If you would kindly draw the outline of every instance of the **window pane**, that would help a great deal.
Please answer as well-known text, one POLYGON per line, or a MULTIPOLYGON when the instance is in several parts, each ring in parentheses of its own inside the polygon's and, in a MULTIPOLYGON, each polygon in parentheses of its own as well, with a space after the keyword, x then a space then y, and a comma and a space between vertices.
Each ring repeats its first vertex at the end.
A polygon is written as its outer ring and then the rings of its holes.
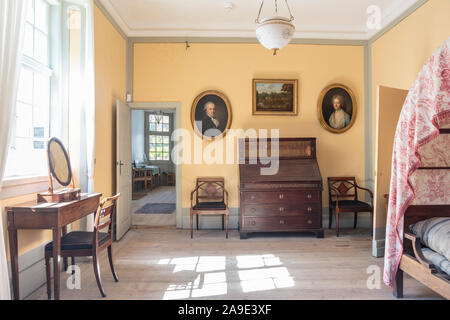
POLYGON ((17 99, 22 102, 30 104, 34 103, 33 102, 33 73, 30 69, 26 68, 21 68, 17 99))
POLYGON ((156 143, 156 136, 152 136, 154 135, 150 136, 150 143, 156 143))
POLYGON ((169 153, 164 153, 163 158, 163 160, 167 160, 165 161, 169 160, 169 153))
POLYGON ((162 129, 162 125, 163 124, 159 123, 157 125, 156 131, 160 132, 164 131, 162 129))
POLYGON ((29 0, 29 5, 27 9, 27 21, 33 24, 34 24, 34 0, 29 0))
POLYGON ((34 56, 36 60, 46 65, 48 65, 48 40, 46 35, 41 32, 37 30, 35 30, 35 41, 34 56))
POLYGON ((169 124, 163 124, 163 132, 169 132, 169 124))
POLYGON ((154 123, 150 123, 150 131, 156 131, 156 124, 154 123))
POLYGON ((156 160, 156 152, 150 152, 150 160, 156 160))
POLYGON ((163 139, 163 143, 165 144, 169 144, 170 141, 169 136, 164 136, 163 139))
POLYGON ((48 5, 45 1, 41 0, 36 0, 35 3, 35 26, 46 33, 48 32, 48 5))
POLYGON ((33 117, 33 113, 32 106, 28 104, 18 103, 16 105, 16 136, 19 137, 25 138, 26 137, 31 137, 32 135, 33 117))
POLYGON ((164 124, 168 124, 169 122, 169 116, 164 116, 163 118, 163 122, 164 124))
POLYGON ((156 144, 150 144, 150 151, 156 151, 156 144))
POLYGON ((169 146, 168 145, 164 145, 163 147, 163 151, 165 152, 169 152, 169 146))
POLYGON ((33 46, 34 41, 33 39, 34 37, 33 32, 34 34, 34 29, 31 25, 27 23, 25 28, 24 43, 23 51, 25 55, 30 57, 33 58, 34 56, 34 44, 33 46))
POLYGON ((158 144, 162 143, 162 136, 156 136, 156 141, 158 144))

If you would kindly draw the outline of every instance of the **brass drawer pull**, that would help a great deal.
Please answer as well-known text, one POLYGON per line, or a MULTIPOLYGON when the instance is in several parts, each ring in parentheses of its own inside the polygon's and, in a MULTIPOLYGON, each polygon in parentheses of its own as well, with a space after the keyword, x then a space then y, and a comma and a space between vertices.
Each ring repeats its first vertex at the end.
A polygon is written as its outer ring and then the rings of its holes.
POLYGON ((284 195, 282 194, 280 194, 279 199, 284 199, 284 195))
POLYGON ((253 207, 251 210, 252 213, 255 213, 256 211, 255 207, 254 209, 253 207))
POLYGON ((285 210, 285 208, 281 207, 280 206, 280 210, 279 208, 280 212, 284 212, 285 210))
POLYGON ((253 200, 257 197, 254 195, 253 194, 250 198, 252 199, 250 200, 253 200))
POLYGON ((256 220, 255 222, 254 220, 249 223, 252 225, 256 225, 256 220))
POLYGON ((311 225, 313 223, 312 220, 308 220, 307 223, 311 225))
POLYGON ((306 210, 310 213, 312 212, 312 208, 310 207, 306 210))
POLYGON ((285 221, 284 220, 280 220, 280 224, 283 225, 285 224, 285 221))
POLYGON ((312 197, 311 193, 310 195, 309 193, 307 196, 308 199, 311 199, 312 197))

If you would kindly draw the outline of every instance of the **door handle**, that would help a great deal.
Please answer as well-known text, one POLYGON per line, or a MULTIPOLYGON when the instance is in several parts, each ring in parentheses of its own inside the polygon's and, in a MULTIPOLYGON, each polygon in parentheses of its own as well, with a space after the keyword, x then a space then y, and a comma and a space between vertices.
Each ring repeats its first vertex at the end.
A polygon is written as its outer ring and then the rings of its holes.
POLYGON ((121 161, 117 162, 118 167, 119 165, 119 171, 121 176, 121 174, 122 166, 126 165, 120 160, 121 161))

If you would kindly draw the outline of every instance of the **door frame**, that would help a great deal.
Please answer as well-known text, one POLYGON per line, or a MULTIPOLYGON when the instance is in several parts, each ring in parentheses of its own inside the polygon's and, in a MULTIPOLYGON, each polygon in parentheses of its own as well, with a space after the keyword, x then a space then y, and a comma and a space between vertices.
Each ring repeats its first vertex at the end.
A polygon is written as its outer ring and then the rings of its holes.
MULTIPOLYGON (((182 110, 182 106, 181 102, 138 102, 136 103, 127 103, 131 110, 143 110, 147 111, 156 110, 175 110, 174 130, 182 128, 181 120, 182 110)), ((181 181, 182 175, 182 164, 175 164, 176 178, 176 228, 182 228, 182 185, 181 181)), ((131 148, 130 151, 131 154, 131 148)))

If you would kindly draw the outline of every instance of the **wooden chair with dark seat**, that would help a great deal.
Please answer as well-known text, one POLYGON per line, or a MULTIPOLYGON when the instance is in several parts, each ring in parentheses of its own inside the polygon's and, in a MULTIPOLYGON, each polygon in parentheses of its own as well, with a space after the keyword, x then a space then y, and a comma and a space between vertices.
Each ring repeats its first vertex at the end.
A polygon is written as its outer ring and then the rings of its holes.
POLYGON ((369 212, 371 219, 371 234, 373 229, 373 194, 371 190, 361 187, 357 185, 355 177, 328 177, 329 201, 329 229, 331 229, 333 210, 336 212, 336 235, 339 236, 339 214, 345 212, 354 212, 354 229, 357 225, 357 217, 359 212, 369 212), (358 190, 362 190, 368 192, 371 199, 370 203, 363 202, 358 200, 358 190))
MULTIPOLYGON (((113 263, 112 242, 113 238, 112 231, 112 223, 114 216, 117 200, 120 196, 120 193, 115 196, 103 199, 100 203, 95 214, 94 221, 94 232, 78 231, 73 231, 61 237, 61 257, 66 258, 71 257, 72 265, 75 265, 75 257, 83 257, 92 256, 94 272, 98 287, 103 298, 106 296, 102 286, 99 267, 99 259, 98 254, 104 249, 108 249, 108 254, 109 262, 112 274, 115 281, 119 281, 115 271, 113 263), (99 232, 107 227, 107 232, 99 232)), ((51 299, 50 261, 53 255, 53 242, 49 242, 45 247, 45 257, 47 288, 48 299, 51 299)), ((59 272, 55 270, 53 272, 59 272)))
POLYGON ((197 178, 196 187, 191 193, 190 199, 191 201, 190 217, 191 235, 191 240, 193 237, 193 218, 195 214, 196 216, 197 230, 199 230, 199 215, 222 215, 222 230, 226 229, 226 238, 228 238, 229 212, 228 201, 229 196, 225 186, 223 177, 204 177, 202 178, 197 178), (193 203, 195 193, 195 205, 194 202, 193 203))

